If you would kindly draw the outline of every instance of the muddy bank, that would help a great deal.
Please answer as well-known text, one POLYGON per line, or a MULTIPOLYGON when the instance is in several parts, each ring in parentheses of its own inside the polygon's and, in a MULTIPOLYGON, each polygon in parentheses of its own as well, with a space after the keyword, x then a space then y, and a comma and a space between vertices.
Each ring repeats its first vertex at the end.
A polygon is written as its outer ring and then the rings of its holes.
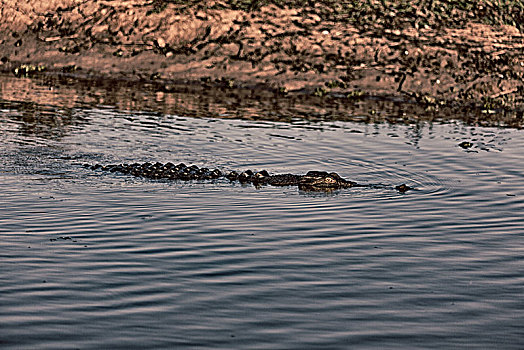
POLYGON ((523 6, 521 1, 498 7, 488 1, 475 7, 444 1, 419 1, 409 5, 386 1, 311 2, 310 6, 300 6, 294 1, 234 1, 227 4, 219 1, 155 1, 148 3, 137 1, 90 1, 58 0, 46 3, 4 0, 0 12, 0 46, 2 54, 0 70, 14 72, 21 76, 39 74, 39 65, 45 73, 96 79, 110 78, 120 80, 152 82, 162 91, 171 92, 186 84, 234 89, 239 88, 256 88, 282 94, 305 94, 317 97, 332 96, 354 99, 369 95, 418 101, 432 108, 447 106, 476 106, 487 111, 512 110, 519 119, 524 108, 524 36, 522 32, 523 6))

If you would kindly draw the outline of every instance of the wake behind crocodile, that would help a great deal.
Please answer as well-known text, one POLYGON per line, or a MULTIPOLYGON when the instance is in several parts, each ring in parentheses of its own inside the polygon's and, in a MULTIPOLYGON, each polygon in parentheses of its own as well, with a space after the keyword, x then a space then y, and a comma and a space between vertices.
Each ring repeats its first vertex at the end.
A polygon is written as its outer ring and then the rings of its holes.
POLYGON ((225 171, 192 165, 188 166, 183 163, 175 164, 171 162, 163 163, 158 162, 154 163, 146 162, 145 163, 121 164, 114 164, 104 165, 98 164, 92 165, 88 164, 84 164, 85 167, 95 170, 114 172, 151 179, 159 180, 163 179, 170 180, 192 181, 193 180, 217 180, 223 178, 227 179, 232 182, 239 182, 243 184, 252 184, 257 187, 268 185, 275 186, 297 186, 301 191, 322 192, 327 192, 335 190, 357 187, 390 188, 402 193, 413 189, 405 184, 396 185, 374 184, 363 184, 342 178, 339 174, 332 172, 312 170, 303 175, 297 174, 270 174, 267 170, 255 171, 251 170, 237 171, 225 171))

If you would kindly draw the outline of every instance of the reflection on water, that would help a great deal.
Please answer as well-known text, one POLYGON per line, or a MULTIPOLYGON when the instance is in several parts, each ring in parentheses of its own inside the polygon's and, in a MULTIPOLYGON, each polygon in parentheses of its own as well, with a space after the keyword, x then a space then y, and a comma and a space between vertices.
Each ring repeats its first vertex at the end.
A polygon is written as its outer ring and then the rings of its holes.
POLYGON ((328 97, 318 98, 307 96, 280 96, 266 91, 254 90, 233 90, 196 86, 166 86, 160 83, 154 84, 105 80, 78 80, 74 78, 45 76, 36 80, 15 78, 10 76, 0 76, 0 100, 11 101, 24 101, 39 105, 53 106, 66 109, 81 106, 112 106, 120 110, 137 111, 146 111, 190 117, 216 117, 232 119, 263 120, 286 122, 303 121, 349 121, 368 124, 377 124, 381 123, 407 125, 413 125, 422 122, 448 122, 452 120, 461 120, 465 125, 522 128, 524 121, 521 112, 501 111, 497 112, 477 110, 464 106, 447 107, 423 106, 391 100, 382 100, 371 98, 360 100, 328 97))
MULTIPOLYGON (((423 136, 432 137, 432 126, 444 123, 454 125, 448 136, 460 142, 466 139, 474 144, 469 152, 501 150, 506 139, 498 133, 473 129, 469 125, 522 127, 522 119, 501 114, 495 116, 463 110, 465 114, 446 115, 446 111, 427 113, 416 105, 380 100, 349 101, 342 99, 304 99, 305 97, 284 98, 262 91, 242 91, 214 90, 193 92, 197 87, 186 91, 168 92, 156 91, 159 87, 145 84, 137 88, 135 83, 99 81, 79 81, 63 78, 44 77, 39 80, 20 79, 4 75, 0 81, 0 110, 6 111, 3 116, 17 122, 12 126, 22 135, 52 140, 59 139, 89 122, 89 116, 82 112, 81 108, 95 106, 134 112, 123 117, 131 121, 141 115, 141 125, 149 123, 150 127, 178 128, 167 115, 172 115, 182 119, 189 117, 251 120, 259 123, 247 124, 247 128, 274 128, 273 124, 265 125, 264 121, 277 122, 279 127, 297 127, 321 130, 325 128, 347 128, 350 124, 342 123, 350 121, 366 127, 350 130, 355 133, 380 134, 386 131, 387 136, 393 138, 402 137, 416 147, 423 136), (398 125, 406 125, 401 130, 400 136, 398 125)), ((287 137, 275 132, 271 137, 287 137)))
POLYGON ((257 348, 261 349, 348 348, 523 348, 524 243, 523 133, 519 129, 486 127, 472 120, 399 116, 396 111, 412 108, 380 101, 384 109, 374 114, 340 112, 341 118, 326 118, 335 106, 311 106, 296 100, 228 97, 225 90, 220 101, 205 94, 173 93, 156 94, 128 87, 53 86, 26 80, 2 79, 0 105, 0 346, 7 349, 108 348, 257 348), (230 169, 265 169, 274 173, 304 173, 311 169, 332 171, 360 183, 409 184, 418 190, 405 194, 386 188, 354 188, 326 194, 300 192, 297 188, 244 186, 223 181, 180 182, 147 180, 114 173, 95 172, 81 166, 85 163, 119 163, 136 161, 168 161, 230 169), (457 144, 469 141, 473 146, 464 150, 457 144))
POLYGON ((73 109, 69 108, 59 108, 49 105, 42 105, 32 102, 24 102, 0 101, 0 110, 5 111, 5 117, 14 121, 18 132, 21 136, 32 138, 36 137, 54 140, 58 140, 69 134, 73 128, 80 126, 83 122, 81 116, 75 114, 73 109))

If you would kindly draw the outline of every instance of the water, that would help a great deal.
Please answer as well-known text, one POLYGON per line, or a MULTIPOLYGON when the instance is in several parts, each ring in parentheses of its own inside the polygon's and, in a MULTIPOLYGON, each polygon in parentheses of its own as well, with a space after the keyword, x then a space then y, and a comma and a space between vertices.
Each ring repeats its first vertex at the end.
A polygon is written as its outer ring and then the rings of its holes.
POLYGON ((186 114, 176 113, 178 104, 194 95, 139 95, 138 102, 149 98, 150 104, 113 104, 126 90, 77 90, 3 76, 0 87, 0 348, 11 349, 191 348, 208 349, 486 348, 519 349, 524 348, 524 238, 523 130, 511 128, 477 126, 464 119, 426 120, 405 116, 407 122, 369 121, 357 114, 342 120, 291 118, 256 118, 255 108, 242 120, 232 104, 230 116, 220 103, 179 107, 186 114), (328 193, 302 192, 293 187, 251 187, 226 182, 160 182, 86 169, 81 164, 151 161, 176 162, 229 169, 266 169, 273 173, 304 173, 310 169, 334 171, 360 183, 407 184, 417 189, 404 194, 388 188, 357 188, 328 193), (475 146, 465 150, 457 145, 466 140, 475 146))

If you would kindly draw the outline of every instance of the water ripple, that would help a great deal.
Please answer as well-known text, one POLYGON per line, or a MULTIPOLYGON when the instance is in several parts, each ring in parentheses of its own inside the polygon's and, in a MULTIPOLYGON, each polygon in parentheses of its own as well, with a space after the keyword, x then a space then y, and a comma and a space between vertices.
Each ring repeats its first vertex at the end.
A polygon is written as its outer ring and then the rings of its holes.
POLYGON ((25 106, 10 104, 1 107, 0 190, 0 308, 2 348, 93 348, 256 348, 260 349, 289 348, 522 348, 523 276, 524 189, 522 185, 522 132, 468 127, 458 124, 379 125, 344 122, 306 122, 301 119, 292 123, 188 117, 148 112, 123 112, 109 106, 92 109, 72 108, 67 112, 83 122, 70 124, 72 131, 57 138, 53 131, 37 137, 20 131, 25 106), (334 171, 353 181, 384 186, 351 188, 330 193, 303 192, 294 187, 244 186, 227 182, 187 182, 154 181, 111 173, 97 173, 80 166, 84 163, 110 163, 133 161, 172 161, 229 169, 266 169, 273 173, 303 173, 312 169, 334 171), (476 152, 466 152, 456 145, 466 137, 476 142, 476 152), (403 182, 416 189, 401 195, 393 188, 403 182))

